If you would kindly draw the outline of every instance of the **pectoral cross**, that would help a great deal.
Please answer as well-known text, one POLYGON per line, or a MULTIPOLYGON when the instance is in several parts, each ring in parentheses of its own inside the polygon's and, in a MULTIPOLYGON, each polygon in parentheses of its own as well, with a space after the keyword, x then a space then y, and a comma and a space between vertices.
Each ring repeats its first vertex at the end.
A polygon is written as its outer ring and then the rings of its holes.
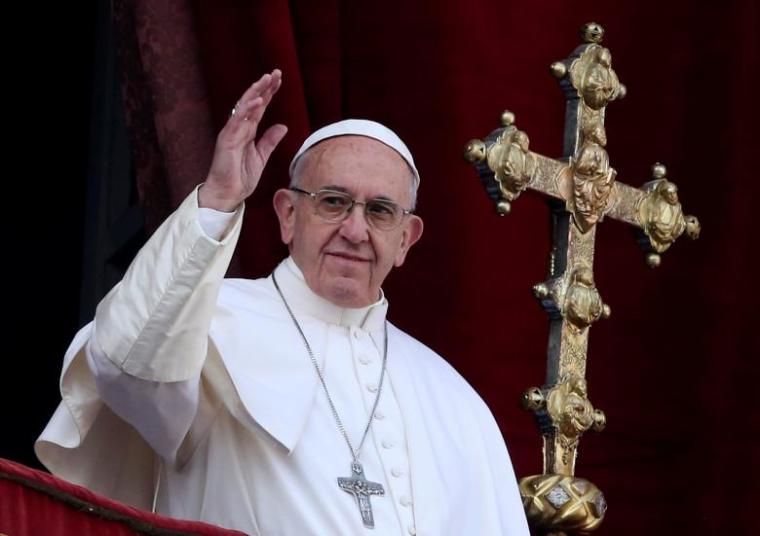
POLYGON ((588 399, 585 378, 589 329, 594 322, 611 314, 610 307, 603 302, 594 282, 593 267, 596 225, 606 217, 628 223, 637 228, 638 242, 645 251, 647 263, 653 268, 661 262, 660 255, 683 233, 693 239, 698 238, 700 227, 697 218, 683 215, 675 184, 666 180, 666 168, 658 163, 652 167, 652 180, 638 189, 619 182, 605 149, 607 142, 604 122, 607 103, 625 96, 625 89, 612 68, 610 50, 600 45, 604 31, 598 24, 588 23, 581 30, 583 43, 565 60, 552 64, 551 72, 558 79, 566 100, 564 157, 556 160, 530 151, 528 135, 516 127, 514 113, 502 113, 502 126, 483 140, 472 140, 465 150, 465 158, 475 166, 488 194, 496 204, 497 213, 505 215, 523 191, 531 189, 548 195, 551 212, 553 241, 547 280, 534 286, 534 293, 549 316, 550 330, 545 385, 525 391, 523 405, 534 412, 544 444, 544 474, 522 478, 520 488, 529 521, 535 530, 563 534, 567 531, 587 531, 596 528, 604 517, 606 503, 600 490, 588 481, 574 476, 578 440, 587 429, 602 430, 606 419, 604 413, 593 407, 588 399))
POLYGON ((360 462, 354 460, 351 465, 352 477, 338 477, 337 481, 340 488, 354 495, 356 499, 365 528, 374 528, 374 522, 370 498, 371 495, 384 495, 384 490, 381 484, 369 481, 365 478, 363 468, 360 462))

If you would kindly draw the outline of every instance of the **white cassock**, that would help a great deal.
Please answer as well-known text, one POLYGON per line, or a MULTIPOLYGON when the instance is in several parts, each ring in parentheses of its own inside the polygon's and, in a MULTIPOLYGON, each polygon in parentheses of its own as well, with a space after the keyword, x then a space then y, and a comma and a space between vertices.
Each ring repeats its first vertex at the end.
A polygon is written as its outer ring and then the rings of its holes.
MULTIPOLYGON (((36 444, 37 456, 54 474, 135 506, 179 518, 197 519, 257 535, 528 535, 528 530, 511 462, 499 430, 488 408, 466 381, 436 353, 388 323, 388 366, 378 407, 359 457, 367 479, 383 485, 386 495, 371 497, 375 529, 365 528, 354 496, 337 487, 337 478, 350 476, 351 454, 338 427, 300 335, 269 278, 255 280, 223 279, 240 231, 243 209, 231 216, 197 208, 197 189, 148 241, 121 282, 100 302, 94 322, 79 331, 65 356, 60 385, 63 400, 36 444)), ((312 293, 291 258, 277 267, 275 275, 323 370, 327 387, 354 446, 360 441, 379 387, 387 306, 385 298, 364 309, 342 309, 312 293)))

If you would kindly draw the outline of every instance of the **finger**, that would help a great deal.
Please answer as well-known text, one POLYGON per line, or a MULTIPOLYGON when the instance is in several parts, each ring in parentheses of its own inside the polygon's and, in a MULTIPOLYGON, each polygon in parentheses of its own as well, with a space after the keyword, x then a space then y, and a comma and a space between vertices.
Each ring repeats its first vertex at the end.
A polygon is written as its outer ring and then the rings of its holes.
POLYGON ((279 88, 282 82, 282 72, 278 69, 274 69, 271 74, 268 85, 262 88, 262 96, 266 98, 267 96, 271 98, 271 97, 279 88))
POLYGON ((263 75, 248 88, 243 94, 240 98, 240 101, 250 100, 258 96, 260 96, 264 88, 268 87, 271 80, 271 74, 267 73, 263 75))
POLYGON ((253 135, 255 136, 257 126, 261 121, 266 110, 269 100, 265 100, 263 97, 259 97, 262 99, 259 105, 251 108, 248 116, 248 120, 254 128, 253 135))
POLYGON ((282 81, 282 73, 277 68, 270 73, 264 76, 252 87, 256 92, 256 96, 260 96, 267 102, 277 90, 280 86, 282 81))
POLYGON ((256 147, 262 162, 262 164, 266 164, 272 152, 284 137, 288 130, 286 126, 282 124, 275 124, 267 129, 258 142, 256 147))
POLYGON ((278 69, 274 69, 271 73, 267 73, 263 75, 247 89, 241 97, 240 102, 252 99, 259 96, 264 96, 272 85, 278 85, 281 80, 282 72, 278 69))
POLYGON ((219 139, 225 144, 238 145, 244 145, 253 141, 256 135, 258 126, 272 97, 280 87, 282 81, 280 69, 276 69, 264 75, 250 86, 237 103, 230 117, 220 133, 219 139))
POLYGON ((236 107, 234 116, 238 119, 231 122, 233 126, 240 121, 245 121, 246 125, 238 125, 238 128, 234 128, 236 133, 244 132, 247 139, 246 142, 252 141, 256 135, 257 128, 273 95, 279 88, 281 84, 281 71, 275 69, 272 73, 264 75, 248 89, 236 107), (247 99, 254 94, 251 100, 247 99), (245 106, 240 106, 241 101, 245 106))
MULTIPOLYGON (((274 95, 280 88, 282 80, 279 74, 272 78, 268 87, 262 90, 261 97, 263 100, 263 106, 253 110, 248 118, 258 124, 261 120, 266 110, 274 95)), ((279 71, 275 69, 275 73, 279 73, 279 71)))
POLYGON ((245 118, 251 115, 253 110, 263 105, 260 97, 259 97, 253 100, 242 103, 237 105, 235 114, 230 116, 224 126, 219 133, 217 139, 218 143, 227 148, 238 147, 242 147, 251 142, 255 139, 257 127, 259 125, 245 118))

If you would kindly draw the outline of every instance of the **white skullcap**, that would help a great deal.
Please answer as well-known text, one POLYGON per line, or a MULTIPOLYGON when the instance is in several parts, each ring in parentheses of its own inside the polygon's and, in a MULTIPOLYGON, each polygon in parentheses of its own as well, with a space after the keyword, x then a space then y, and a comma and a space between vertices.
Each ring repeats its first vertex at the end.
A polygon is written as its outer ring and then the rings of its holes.
POLYGON ((377 122, 363 119, 347 119, 327 125, 312 133, 305 141, 292 160, 289 167, 289 174, 292 179, 297 161, 308 149, 322 141, 330 138, 348 135, 364 136, 378 140, 395 150, 406 161, 413 172, 415 180, 415 186, 419 184, 420 178, 410 151, 397 134, 385 126, 377 122))

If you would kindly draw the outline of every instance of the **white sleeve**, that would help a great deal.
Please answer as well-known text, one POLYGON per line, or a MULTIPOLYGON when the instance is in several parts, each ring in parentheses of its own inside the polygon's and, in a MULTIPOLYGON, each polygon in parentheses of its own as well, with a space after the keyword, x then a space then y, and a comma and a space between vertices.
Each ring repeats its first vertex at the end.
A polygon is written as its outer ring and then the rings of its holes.
POLYGON ((208 208, 199 208, 198 220, 200 225, 207 236, 218 241, 222 239, 228 229, 237 212, 223 212, 208 208))
POLYGON ((91 337, 85 348, 87 363, 93 375, 98 392, 101 398, 116 415, 136 428, 152 449, 164 459, 172 460, 191 424, 195 415, 199 398, 199 383, 198 378, 169 383, 146 380, 132 376, 124 372, 105 356, 95 337, 91 337))
POLYGON ((198 208, 196 189, 154 234, 133 261, 123 279, 98 305, 92 334, 85 349, 88 366, 94 377, 99 395, 115 414, 133 426, 158 454, 168 460, 173 459, 193 421, 198 407, 200 377, 207 350, 207 336, 219 289, 240 232, 243 207, 232 214, 198 208))

